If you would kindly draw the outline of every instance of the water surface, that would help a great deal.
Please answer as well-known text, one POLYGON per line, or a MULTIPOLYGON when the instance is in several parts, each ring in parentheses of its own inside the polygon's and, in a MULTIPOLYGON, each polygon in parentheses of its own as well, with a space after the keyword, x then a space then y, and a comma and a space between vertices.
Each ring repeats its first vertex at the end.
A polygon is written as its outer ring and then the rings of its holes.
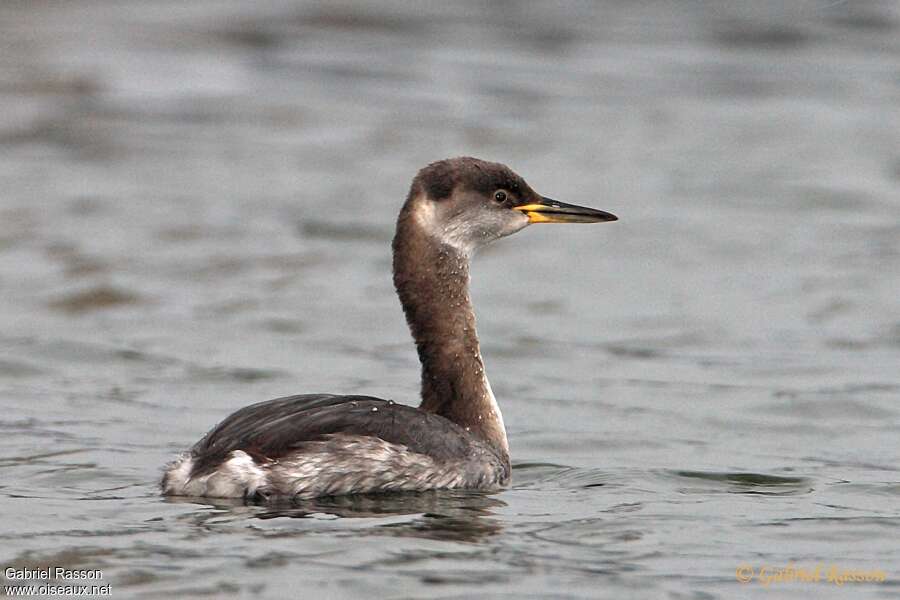
POLYGON ((115 597, 215 596, 424 597, 595 598, 896 597, 900 590, 900 408, 900 11, 893 2, 615 3, 480 3, 7 2, 0 5, 0 523, 3 566, 100 568, 115 597), (395 217, 415 170, 429 161, 463 153, 509 163, 544 195, 617 213, 621 221, 600 226, 533 227, 478 256, 473 289, 488 372, 503 407, 514 458, 513 486, 500 494, 449 492, 387 498, 325 499, 291 507, 187 502, 161 499, 155 487, 163 465, 229 412, 254 401, 299 392, 363 393, 416 403, 418 364, 390 280, 389 244, 395 217), (738 583, 737 567, 780 567, 884 570, 885 583, 738 583))

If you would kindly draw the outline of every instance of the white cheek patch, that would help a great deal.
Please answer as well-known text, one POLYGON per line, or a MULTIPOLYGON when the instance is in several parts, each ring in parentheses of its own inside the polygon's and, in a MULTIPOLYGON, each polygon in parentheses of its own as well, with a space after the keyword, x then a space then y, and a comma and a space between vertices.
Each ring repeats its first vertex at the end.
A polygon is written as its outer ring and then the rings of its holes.
POLYGON ((434 203, 425 198, 421 198, 415 206, 413 213, 418 224, 429 236, 439 240, 442 244, 450 246, 458 250, 466 256, 470 255, 475 246, 471 242, 471 231, 465 227, 465 223, 458 220, 452 220, 448 223, 442 223, 438 215, 438 210, 434 203))
POLYGON ((458 216, 446 223, 443 228, 439 229, 438 234, 439 239, 444 243, 455 248, 467 256, 470 256, 475 249, 482 243, 490 241, 487 237, 487 231, 478 231, 485 228, 480 224, 472 222, 460 216, 458 216), (486 241, 481 242, 482 238, 486 241))
POLYGON ((504 227, 500 236, 497 237, 504 237, 520 231, 526 227, 531 223, 527 215, 517 210, 510 210, 511 216, 512 217, 505 220, 504 227))
POLYGON ((435 203, 423 198, 417 204, 413 212, 420 227, 443 244, 450 246, 469 256, 478 248, 495 240, 512 234, 526 227, 529 223, 528 216, 518 211, 493 209, 487 208, 476 214, 457 214, 443 222, 435 203))

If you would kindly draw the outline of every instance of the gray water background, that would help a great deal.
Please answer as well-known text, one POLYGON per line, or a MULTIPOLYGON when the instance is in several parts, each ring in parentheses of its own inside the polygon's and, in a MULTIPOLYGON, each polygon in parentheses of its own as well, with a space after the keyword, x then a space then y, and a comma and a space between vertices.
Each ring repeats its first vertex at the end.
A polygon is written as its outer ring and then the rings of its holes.
POLYGON ((897 597, 900 586, 900 5, 890 1, 477 3, 110 2, 84 0, 0 3, 0 565, 100 568, 115 597, 692 598, 897 597), (254 401, 300 392, 366 393, 415 404, 419 367, 388 274, 393 221, 415 170, 433 160, 462 153, 506 162, 545 195, 614 212, 621 221, 598 226, 535 226, 482 252, 473 269, 473 292, 487 367, 508 426, 515 468, 512 489, 497 494, 445 493, 387 499, 331 499, 291 509, 164 500, 155 487, 163 465, 231 411, 254 401), (885 570, 886 583, 737 583, 736 567, 784 566, 885 570))

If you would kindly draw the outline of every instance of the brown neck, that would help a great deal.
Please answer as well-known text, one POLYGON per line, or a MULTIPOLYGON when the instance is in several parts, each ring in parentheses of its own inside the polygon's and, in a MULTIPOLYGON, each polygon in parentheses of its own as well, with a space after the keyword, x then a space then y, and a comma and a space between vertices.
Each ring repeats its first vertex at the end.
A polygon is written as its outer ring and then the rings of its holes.
POLYGON ((464 252, 441 242, 416 209, 417 205, 413 197, 401 212, 393 244, 394 258, 394 282, 417 348, 422 368, 422 409, 445 417, 481 437, 495 447, 504 459, 508 461, 508 446, 502 418, 486 377, 475 326, 475 317, 469 294, 469 261, 464 252))

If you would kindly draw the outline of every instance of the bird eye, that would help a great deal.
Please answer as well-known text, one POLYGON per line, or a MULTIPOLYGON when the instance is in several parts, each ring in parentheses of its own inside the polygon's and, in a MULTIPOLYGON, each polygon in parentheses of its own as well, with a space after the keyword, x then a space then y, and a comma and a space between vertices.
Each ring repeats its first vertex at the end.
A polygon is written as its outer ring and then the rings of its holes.
POLYGON ((496 192, 494 196, 494 200, 499 203, 504 203, 507 199, 507 195, 505 191, 501 190, 500 190, 496 192))

